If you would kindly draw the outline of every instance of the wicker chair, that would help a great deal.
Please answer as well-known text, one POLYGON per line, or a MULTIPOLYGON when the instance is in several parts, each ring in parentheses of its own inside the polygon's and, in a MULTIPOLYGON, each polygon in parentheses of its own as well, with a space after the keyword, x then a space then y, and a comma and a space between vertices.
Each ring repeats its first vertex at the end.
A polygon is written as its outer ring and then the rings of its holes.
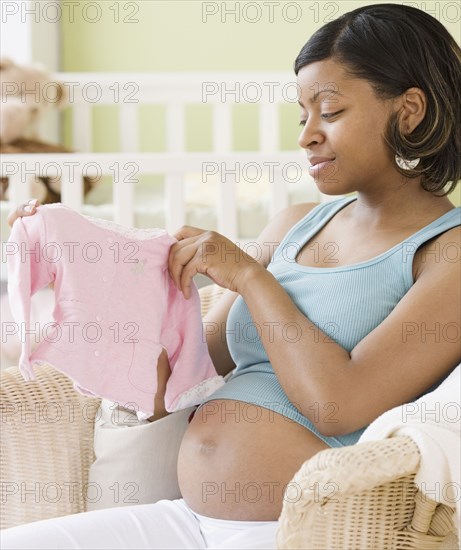
MULTIPOLYGON (((286 493, 277 536, 277 548, 329 550, 362 549, 373 550, 432 549, 459 550, 454 522, 454 509, 424 498, 413 482, 421 458, 417 447, 410 437, 394 437, 382 441, 361 443, 348 447, 321 451, 305 462, 290 484, 296 494, 286 493)), ((16 366, 6 369, 1 374, 0 410, 2 431, 0 461, 1 502, 0 529, 30 522, 84 511, 89 468, 94 459, 93 448, 94 421, 99 407, 100 399, 86 397, 75 391, 69 378, 49 366, 35 367, 36 381, 25 384, 16 366)), ((222 289, 213 284, 200 290, 203 316, 222 294, 222 289)))

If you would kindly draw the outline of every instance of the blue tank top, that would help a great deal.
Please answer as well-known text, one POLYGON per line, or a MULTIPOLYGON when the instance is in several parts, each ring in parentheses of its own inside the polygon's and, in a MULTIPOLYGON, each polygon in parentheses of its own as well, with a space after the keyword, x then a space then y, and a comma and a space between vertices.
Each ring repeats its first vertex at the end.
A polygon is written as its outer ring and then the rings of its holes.
MULTIPOLYGON (((308 319, 349 352, 368 334, 385 319, 414 283, 412 272, 413 257, 417 249, 425 242, 449 229, 461 224, 461 207, 454 208, 389 250, 367 261, 340 267, 323 268, 302 266, 295 262, 299 250, 340 210, 355 199, 356 195, 348 197, 317 205, 287 233, 276 250, 267 268, 283 287, 297 307, 308 319)), ((311 421, 298 410, 288 398, 280 385, 259 337, 260 329, 254 323, 244 299, 239 295, 230 309, 226 325, 226 337, 229 350, 236 367, 224 386, 206 398, 202 404, 217 399, 230 399, 248 403, 248 421, 255 418, 255 413, 249 407, 253 404, 272 410, 284 416, 287 422, 296 422, 308 428, 331 447, 338 447, 355 444, 367 426, 349 434, 333 437, 321 435, 311 421)), ((335 411, 332 404, 331 410, 320 410, 319 414, 331 414, 333 420, 335 411)), ((423 394, 434 389, 444 380, 440 380, 423 394)), ((296 338, 296 334, 287 332, 287 339, 296 338)), ((242 408, 240 414, 246 415, 242 408)))

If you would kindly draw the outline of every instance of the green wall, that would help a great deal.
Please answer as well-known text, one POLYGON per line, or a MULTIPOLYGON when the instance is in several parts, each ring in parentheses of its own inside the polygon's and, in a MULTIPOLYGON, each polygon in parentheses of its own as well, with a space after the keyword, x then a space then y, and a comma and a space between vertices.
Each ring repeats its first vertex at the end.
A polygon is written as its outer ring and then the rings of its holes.
MULTIPOLYGON (((62 70, 71 72, 248 71, 250 79, 252 71, 291 71, 296 55, 312 33, 329 20, 362 5, 381 2, 371 1, 258 1, 219 1, 205 2, 193 0, 146 0, 126 1, 101 0, 89 2, 82 1, 71 16, 69 10, 63 10, 62 31, 62 70)), ((208 105, 197 105, 187 108, 187 149, 191 151, 211 150, 211 113, 208 105)), ((255 105, 238 105, 234 110, 235 148, 239 150, 253 150, 257 144, 257 110, 255 105)), ((101 152, 118 151, 115 107, 95 107, 94 149, 101 152)), ((143 151, 160 151, 164 149, 162 130, 164 122, 162 108, 145 106, 141 112, 140 146, 143 151)), ((392 2, 397 4, 407 3, 428 11, 443 23, 459 43, 461 42, 458 1, 443 0, 422 2, 392 2)), ((298 109, 293 103, 282 107, 282 149, 292 150, 297 148, 298 122, 298 109)), ((69 144, 70 120, 65 125, 65 139, 69 144)), ((460 189, 451 196, 456 204, 460 204, 460 189)))
MULTIPOLYGON (((249 1, 207 2, 192 0, 148 0, 126 1, 101 0, 81 3, 81 8, 75 10, 75 22, 63 17, 63 68, 67 71, 143 72, 160 71, 222 71, 291 70, 293 61, 300 48, 312 33, 329 20, 363 5, 381 3, 376 1, 279 1, 254 2, 249 1), (230 10, 235 5, 240 5, 240 21, 236 23, 234 15, 221 10, 222 3, 230 10), (94 22, 84 21, 83 14, 88 19, 95 18, 99 14, 88 4, 98 4, 100 8, 100 19, 94 22), (204 17, 206 8, 220 10, 217 14, 204 17), (253 4, 260 4, 260 21, 249 22, 259 14, 253 4), (119 6, 119 22, 115 23, 115 3, 119 6), (273 22, 269 9, 263 4, 273 4, 273 22)), ((461 35, 460 20, 452 6, 460 2, 443 0, 418 2, 391 2, 415 5, 436 16, 459 42, 461 35)))

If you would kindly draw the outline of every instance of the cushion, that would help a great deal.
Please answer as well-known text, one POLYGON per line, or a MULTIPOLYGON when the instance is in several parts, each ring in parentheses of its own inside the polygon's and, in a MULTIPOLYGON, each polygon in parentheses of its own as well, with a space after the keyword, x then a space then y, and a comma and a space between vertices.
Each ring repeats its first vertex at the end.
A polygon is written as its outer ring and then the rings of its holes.
POLYGON ((175 499, 181 497, 177 476, 177 459, 182 438, 187 428, 189 416, 196 407, 190 407, 170 414, 153 422, 137 419, 136 412, 118 407, 116 403, 103 399, 96 416, 94 439, 94 451, 96 459, 90 467, 88 485, 85 489, 85 496, 87 500, 87 511, 91 511, 106 508, 152 503, 162 499, 175 499))

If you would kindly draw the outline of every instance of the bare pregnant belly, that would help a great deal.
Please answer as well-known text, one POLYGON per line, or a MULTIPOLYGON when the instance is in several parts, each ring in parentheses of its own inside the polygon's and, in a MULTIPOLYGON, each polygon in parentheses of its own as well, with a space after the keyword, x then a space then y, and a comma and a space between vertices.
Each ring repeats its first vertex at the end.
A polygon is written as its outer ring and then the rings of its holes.
MULTIPOLYGON (((313 433, 299 424, 271 410, 234 400, 212 400, 198 409, 183 438, 178 459, 178 477, 182 496, 193 511, 205 516, 223 519, 255 521, 272 521, 278 519, 282 508, 283 491, 296 472, 306 460, 319 451, 329 447, 313 433)), ((290 498, 296 498, 296 489, 293 485, 290 498)))

